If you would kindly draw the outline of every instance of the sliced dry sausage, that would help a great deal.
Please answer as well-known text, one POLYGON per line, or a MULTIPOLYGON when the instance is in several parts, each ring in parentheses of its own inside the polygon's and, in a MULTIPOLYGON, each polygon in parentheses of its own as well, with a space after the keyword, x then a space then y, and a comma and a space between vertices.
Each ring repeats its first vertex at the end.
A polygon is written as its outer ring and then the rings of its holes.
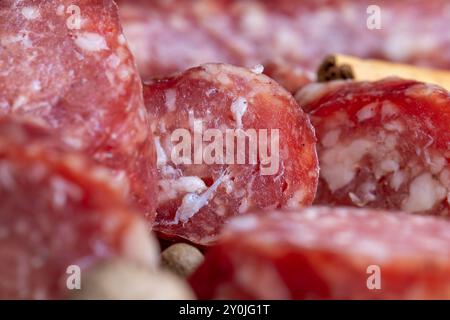
POLYGON ((450 222, 439 217, 413 215, 406 213, 391 213, 369 209, 311 207, 302 210, 289 212, 271 212, 265 215, 249 215, 233 219, 225 230, 221 242, 207 252, 205 261, 190 279, 199 299, 449 299, 450 286, 447 280, 450 269, 450 222))

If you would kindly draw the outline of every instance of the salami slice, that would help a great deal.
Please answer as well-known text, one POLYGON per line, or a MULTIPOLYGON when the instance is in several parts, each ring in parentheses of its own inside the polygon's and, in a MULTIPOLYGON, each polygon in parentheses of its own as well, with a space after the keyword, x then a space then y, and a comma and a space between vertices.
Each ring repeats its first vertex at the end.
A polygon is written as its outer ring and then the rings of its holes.
POLYGON ((413 215, 405 213, 389 213, 372 209, 312 207, 290 213, 273 211, 265 215, 247 215, 231 221, 224 232, 221 242, 207 252, 205 261, 189 280, 200 299, 428 299, 449 299, 450 286, 447 279, 450 269, 450 222, 439 217, 413 215))
MULTIPOLYGON (((313 84, 316 99, 307 98, 312 102, 303 105, 310 113, 318 139, 318 152, 321 169, 319 188, 315 203, 322 204, 365 206, 447 216, 449 212, 450 165, 448 164, 450 135, 450 95, 446 90, 433 85, 394 78, 371 83, 341 82, 331 85, 326 83, 325 90, 318 90, 319 85, 313 84)), ((304 96, 312 95, 307 84, 298 94, 299 99, 305 101, 304 96)))
POLYGON ((147 83, 144 87, 144 98, 148 111, 155 119, 152 124, 158 154, 159 194, 155 229, 167 237, 180 237, 202 245, 208 245, 216 240, 222 226, 230 217, 244 213, 253 207, 261 208, 294 207, 311 204, 315 193, 318 171, 314 133, 309 121, 290 94, 268 77, 246 69, 222 64, 209 64, 193 68, 172 77, 147 83))
POLYGON ((70 150, 54 137, 44 128, 10 119, 1 119, 0 124, 0 299, 46 299, 63 298, 71 292, 67 284, 69 275, 73 274, 78 267, 82 272, 100 259, 120 256, 154 268, 158 260, 156 241, 149 238, 148 228, 141 217, 128 209, 122 191, 123 187, 111 177, 109 171, 94 165, 83 156, 70 150))
POLYGON ((92 1, 73 1, 53 0, 40 3, 30 0, 18 1, 6 0, 0 2, 0 114, 19 114, 38 119, 63 137, 66 143, 84 152, 99 162, 113 169, 117 179, 125 181, 126 188, 124 192, 130 191, 135 204, 147 215, 150 222, 154 220, 155 196, 156 154, 148 128, 148 120, 142 98, 142 87, 133 59, 121 30, 116 5, 111 1, 96 0, 92 1))
MULTIPOLYGON (((283 63, 272 62, 268 62, 262 65, 265 74, 276 81, 288 91, 294 94, 299 90, 305 85, 311 83, 315 80, 315 76, 311 73, 306 71, 302 68, 293 66, 289 64, 283 63)), ((257 64, 254 68, 260 67, 257 64)))
POLYGON ((250 0, 246 1, 232 0, 197 0, 184 2, 160 0, 152 1, 119 0, 119 6, 125 34, 136 57, 140 72, 145 78, 163 75, 208 62, 222 62, 248 67, 268 61, 276 61, 291 68, 302 67, 309 71, 315 71, 323 58, 328 54, 339 53, 368 58, 377 58, 450 69, 450 35, 447 31, 450 18, 450 4, 445 0, 398 0, 394 1, 384 0, 374 1, 328 0, 319 1, 303 0, 250 0))

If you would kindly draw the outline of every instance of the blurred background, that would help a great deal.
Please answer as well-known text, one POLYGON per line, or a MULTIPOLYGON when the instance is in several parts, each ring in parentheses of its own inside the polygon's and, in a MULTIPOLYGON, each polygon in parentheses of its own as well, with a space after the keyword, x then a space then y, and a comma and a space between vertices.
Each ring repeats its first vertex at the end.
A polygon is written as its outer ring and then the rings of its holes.
POLYGON ((340 53, 366 58, 375 58, 443 69, 450 69, 450 0, 361 0, 357 1, 343 0, 187 0, 118 0, 120 13, 125 34, 136 57, 140 73, 144 79, 159 77, 207 62, 223 62, 249 67, 261 64, 265 66, 265 73, 275 78, 292 78, 296 84, 312 79, 318 66, 327 54, 340 53))

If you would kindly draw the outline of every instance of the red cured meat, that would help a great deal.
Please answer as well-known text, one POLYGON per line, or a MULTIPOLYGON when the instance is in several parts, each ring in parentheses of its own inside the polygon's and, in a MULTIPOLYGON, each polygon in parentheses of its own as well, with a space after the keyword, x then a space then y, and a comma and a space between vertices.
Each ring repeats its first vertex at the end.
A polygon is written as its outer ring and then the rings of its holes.
POLYGON ((66 270, 71 265, 78 265, 82 271, 96 262, 107 257, 121 256, 155 268, 158 260, 156 244, 150 241, 147 225, 142 217, 127 209, 125 198, 121 192, 122 186, 110 176, 109 171, 94 165, 78 153, 72 151, 57 140, 44 128, 10 119, 1 119, 0 124, 0 299, 46 299, 63 298, 70 293, 66 285, 67 275, 66 270))
POLYGON ((298 101, 310 114, 318 139, 318 153, 321 170, 318 194, 314 201, 319 204, 364 206, 446 216, 449 214, 450 166, 448 162, 450 137, 450 95, 446 90, 434 85, 395 78, 391 78, 376 82, 342 82, 307 85, 297 95, 298 101))
POLYGON ((398 0, 394 1, 384 0, 375 2, 368 0, 359 1, 343 0, 254 0, 242 1, 238 0, 150 1, 119 0, 119 7, 125 34, 136 57, 141 75, 145 78, 165 75, 207 62, 222 62, 247 67, 272 61, 290 68, 304 67, 308 71, 314 71, 326 55, 336 53, 348 54, 366 58, 375 58, 450 69, 450 34, 447 29, 450 18, 450 3, 445 0, 398 0), (381 29, 369 29, 373 8, 369 5, 377 5, 380 10, 381 29))
POLYGON ((233 216, 241 214, 253 207, 261 208, 296 207, 311 204, 315 193, 318 172, 314 133, 309 121, 290 94, 267 76, 242 68, 221 64, 209 64, 193 68, 169 78, 150 82, 144 86, 144 98, 148 111, 155 119, 152 124, 158 155, 159 187, 159 201, 155 229, 166 237, 180 237, 202 245, 209 245, 217 239, 222 225, 233 216), (207 138, 207 129, 215 129, 223 143, 218 149, 218 153, 223 155, 223 162, 213 162, 204 156, 195 162, 194 154, 202 144, 203 155, 208 155, 207 148, 215 138, 207 138), (183 128, 191 138, 188 157, 192 164, 177 162, 182 155, 174 151, 182 140, 172 134, 183 128), (242 137, 253 131, 257 139, 245 140, 245 147, 238 148, 238 139, 234 139, 234 151, 226 141, 226 130, 231 130, 242 137), (275 155, 265 163, 260 151, 268 149, 268 155, 275 155), (195 132, 203 133, 204 142, 195 144, 195 132), (250 145, 257 148, 253 163, 250 156, 255 154, 250 145), (232 157, 233 163, 226 158, 227 150, 232 157), (187 209, 188 202, 199 207, 187 209), (238 164, 238 154, 246 156, 238 164), (192 197, 198 198, 201 194, 203 198, 194 203, 192 197), (278 141, 278 153, 275 148, 278 141), (200 121, 202 128, 197 127, 200 121))
POLYGON ((0 2, 0 114, 10 114, 23 115, 40 121, 63 137, 65 142, 112 169, 118 180, 124 180, 124 193, 130 192, 135 204, 147 215, 150 222, 154 220, 155 198, 155 152, 148 128, 148 120, 142 98, 142 87, 133 59, 121 30, 116 6, 113 1, 94 0, 60 1, 16 1, 6 0, 0 2))
POLYGON ((450 222, 438 217, 413 215, 405 213, 390 213, 368 209, 311 207, 299 211, 287 212, 272 212, 265 215, 249 215, 233 219, 225 230, 220 243, 210 249, 205 256, 205 261, 189 280, 199 299, 450 299, 450 286, 448 279, 450 268, 450 222))
POLYGON ((305 72, 303 68, 296 68, 290 65, 286 64, 282 64, 270 62, 262 65, 265 74, 277 82, 287 90, 293 94, 297 92, 301 87, 314 81, 315 75, 309 72, 305 72))

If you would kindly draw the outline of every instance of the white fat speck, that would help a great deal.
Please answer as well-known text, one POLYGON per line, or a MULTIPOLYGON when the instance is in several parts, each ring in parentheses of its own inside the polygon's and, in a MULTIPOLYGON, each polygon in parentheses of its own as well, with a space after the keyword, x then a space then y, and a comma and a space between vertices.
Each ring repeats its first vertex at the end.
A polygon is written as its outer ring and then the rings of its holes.
POLYGON ((283 53, 291 52, 297 48, 301 47, 300 37, 298 36, 294 30, 291 30, 291 28, 284 27, 279 29, 278 30, 275 34, 275 45, 278 51, 280 51, 283 53))
POLYGON ((420 83, 410 87, 405 91, 405 95, 414 99, 418 97, 428 96, 434 93, 435 91, 440 89, 440 87, 436 85, 427 83, 420 83))
POLYGON ((33 82, 32 80, 31 87, 33 91, 40 91, 41 89, 41 84, 39 80, 34 80, 33 82))
POLYGON ((384 100, 382 104, 381 111, 382 119, 383 119, 397 115, 399 111, 398 107, 393 103, 387 100, 384 100))
POLYGON ((390 159, 384 159, 386 160, 382 160, 380 164, 380 169, 384 171, 385 172, 394 172, 398 170, 399 169, 399 165, 398 162, 395 161, 390 159))
POLYGON ((176 103, 177 95, 176 90, 172 89, 169 89, 165 91, 165 105, 167 109, 168 112, 172 112, 176 110, 176 103))
POLYGON ((105 38, 98 34, 96 33, 87 32, 79 34, 75 40, 75 44, 82 49, 86 51, 95 52, 108 49, 105 38))
POLYGON ((195 115, 193 110, 189 110, 188 113, 188 119, 190 128, 195 132, 195 121, 196 123, 195 115))
POLYGON ((439 182, 434 179, 430 173, 423 173, 412 181, 409 187, 409 194, 407 198, 403 201, 402 205, 402 209, 409 212, 416 212, 425 211, 430 209, 434 207, 438 202, 443 200, 447 195, 447 191, 439 182))
POLYGON ((167 131, 166 125, 164 121, 161 121, 159 124, 159 129, 161 133, 166 133, 167 131))
POLYGON ((64 136, 63 139, 64 142, 70 146, 75 148, 76 149, 80 149, 82 148, 84 143, 82 138, 74 136, 64 136))
POLYGON ((222 84, 222 85, 226 87, 232 84, 232 81, 227 74, 221 72, 216 76, 217 81, 222 84))
POLYGON ((303 214, 302 216, 305 220, 314 221, 319 217, 320 213, 320 209, 312 207, 305 209, 303 214))
POLYGON ((5 46, 12 44, 18 43, 19 44, 26 48, 31 48, 33 44, 29 37, 29 32, 26 30, 21 30, 17 35, 13 36, 7 36, 3 38, 0 39, 0 43, 5 46))
POLYGON ((157 165, 158 167, 166 164, 168 159, 166 154, 162 146, 161 147, 160 137, 155 137, 154 140, 155 145, 157 154, 157 165))
MULTIPOLYGON (((234 188, 234 182, 230 179, 226 179, 223 181, 224 187, 225 185, 225 190, 227 194, 231 194, 233 192, 234 188)), ((238 194, 237 196, 239 196, 238 194)))
POLYGON ((229 173, 228 167, 220 176, 206 191, 201 194, 191 193, 186 194, 183 198, 181 206, 177 210, 176 215, 174 220, 171 224, 177 224, 180 222, 185 223, 191 218, 202 208, 207 205, 209 201, 216 191, 218 187, 229 173))
POLYGON ((139 119, 141 122, 145 122, 147 118, 147 114, 144 108, 139 108, 138 114, 139 118, 139 119))
POLYGON ((115 54, 113 52, 106 60, 106 61, 110 68, 115 69, 120 65, 121 61, 119 57, 115 54))
POLYGON ((165 202, 168 200, 176 199, 180 194, 191 193, 198 193, 202 192, 207 189, 207 188, 203 180, 196 176, 187 176, 176 179, 163 179, 158 182, 160 192, 157 200, 161 203, 165 202))
POLYGON ((287 201, 286 206, 288 208, 299 208, 303 202, 304 199, 306 194, 305 193, 303 189, 298 189, 300 190, 295 191, 292 197, 287 201))
POLYGON ((211 88, 206 91, 206 95, 209 97, 212 95, 217 93, 219 91, 215 88, 211 88))
POLYGON ((321 157, 322 159, 322 163, 321 174, 327 183, 331 191, 333 192, 349 183, 353 179, 356 170, 358 166, 358 162, 370 151, 373 146, 373 142, 365 139, 358 139, 347 145, 336 145, 335 147, 323 150, 321 157))
POLYGON ((236 127, 238 128, 242 128, 242 118, 246 112, 247 110, 247 105, 248 103, 246 99, 242 97, 238 98, 232 102, 231 107, 231 111, 233 115, 233 117, 236 123, 236 127))
POLYGON ((268 25, 269 19, 265 10, 259 6, 253 5, 247 5, 241 17, 240 23, 241 27, 245 33, 252 37, 259 37, 264 35, 267 33, 269 24, 268 25))
POLYGON ((364 255, 370 253, 370 256, 376 257, 378 259, 382 260, 386 258, 389 254, 390 251, 388 245, 379 241, 377 241, 373 239, 359 239, 353 243, 353 246, 354 250, 364 255))
POLYGON ((12 109, 15 110, 19 109, 21 107, 27 103, 28 101, 28 97, 24 96, 20 95, 22 96, 17 97, 14 102, 13 105, 12 109))
POLYGON ((125 170, 118 170, 118 171, 114 173, 112 181, 117 188, 117 189, 121 190, 125 193, 128 193, 130 189, 130 184, 128 176, 125 170))
POLYGON ((250 215, 246 215, 235 219, 232 219, 229 224, 229 228, 235 231, 249 231, 255 229, 258 225, 258 219, 256 216, 250 215))
POLYGON ((252 68, 251 69, 252 72, 256 74, 262 74, 264 70, 264 66, 262 64, 258 64, 256 65, 252 68))
POLYGON ((117 39, 119 44, 121 45, 125 45, 126 43, 126 39, 124 35, 122 34, 120 34, 117 39))
POLYGON ((172 178, 178 175, 179 171, 180 170, 177 170, 173 167, 169 165, 168 165, 161 167, 160 172, 162 177, 172 177, 172 178))
POLYGON ((56 12, 57 15, 60 16, 64 15, 65 11, 65 6, 61 4, 61 5, 58 6, 56 12))
POLYGON ((32 20, 36 19, 40 17, 40 12, 38 8, 34 7, 23 7, 21 11, 22 15, 28 20, 32 20))
POLYGON ((118 71, 118 76, 120 79, 125 81, 126 80, 131 76, 132 72, 126 65, 124 65, 120 67, 118 71))
POLYGON ((226 207, 225 207, 222 205, 221 205, 216 208, 215 212, 217 216, 223 216, 221 217, 225 216, 225 215, 227 211, 226 207))
MULTIPOLYGON (((275 298, 287 300, 292 299, 292 296, 279 272, 272 263, 255 263, 255 260, 260 261, 248 255, 247 255, 238 260, 239 266, 234 274, 233 283, 236 283, 237 287, 250 289, 249 295, 257 296, 264 300, 270 300, 275 298), (270 287, 270 291, 266 289, 270 287)), ((271 243, 277 243, 278 237, 274 237, 269 235, 265 235, 264 241, 271 243)))
POLYGON ((78 201, 82 197, 83 193, 81 189, 76 185, 69 181, 59 177, 52 177, 51 184, 53 192, 53 197, 52 202, 54 207, 59 209, 64 208, 68 200, 78 201))
POLYGON ((377 107, 378 107, 378 103, 376 102, 372 103, 371 103, 365 106, 358 111, 356 115, 359 122, 361 122, 369 119, 375 116, 377 107))
POLYGON ((405 173, 402 171, 398 171, 394 172, 390 179, 390 185, 395 191, 399 191, 398 190, 405 180, 405 173))
POLYGON ((399 121, 392 121, 385 123, 383 126, 386 130, 391 131, 396 131, 400 133, 404 131, 405 128, 404 127, 403 123, 399 121))
POLYGON ((322 145, 327 148, 334 146, 337 142, 338 142, 341 131, 340 129, 334 129, 336 130, 332 130, 326 133, 321 140, 322 145))
POLYGON ((338 88, 346 82, 338 80, 337 81, 333 81, 325 83, 311 83, 304 86, 295 94, 295 98, 301 107, 308 105, 308 104, 317 100, 333 90, 338 88))
POLYGON ((355 237, 353 232, 347 231, 343 231, 336 233, 333 237, 333 243, 334 243, 339 246, 345 246, 353 244, 354 240, 355 242, 355 237))
POLYGON ((358 189, 358 192, 359 196, 352 192, 348 193, 349 197, 354 204, 360 207, 364 207, 368 203, 377 199, 374 193, 376 189, 376 185, 375 184, 370 182, 365 182, 367 183, 363 183, 358 189))
POLYGON ((363 201, 355 194, 352 192, 351 191, 348 195, 351 201, 356 205, 361 207, 365 205, 363 201))

